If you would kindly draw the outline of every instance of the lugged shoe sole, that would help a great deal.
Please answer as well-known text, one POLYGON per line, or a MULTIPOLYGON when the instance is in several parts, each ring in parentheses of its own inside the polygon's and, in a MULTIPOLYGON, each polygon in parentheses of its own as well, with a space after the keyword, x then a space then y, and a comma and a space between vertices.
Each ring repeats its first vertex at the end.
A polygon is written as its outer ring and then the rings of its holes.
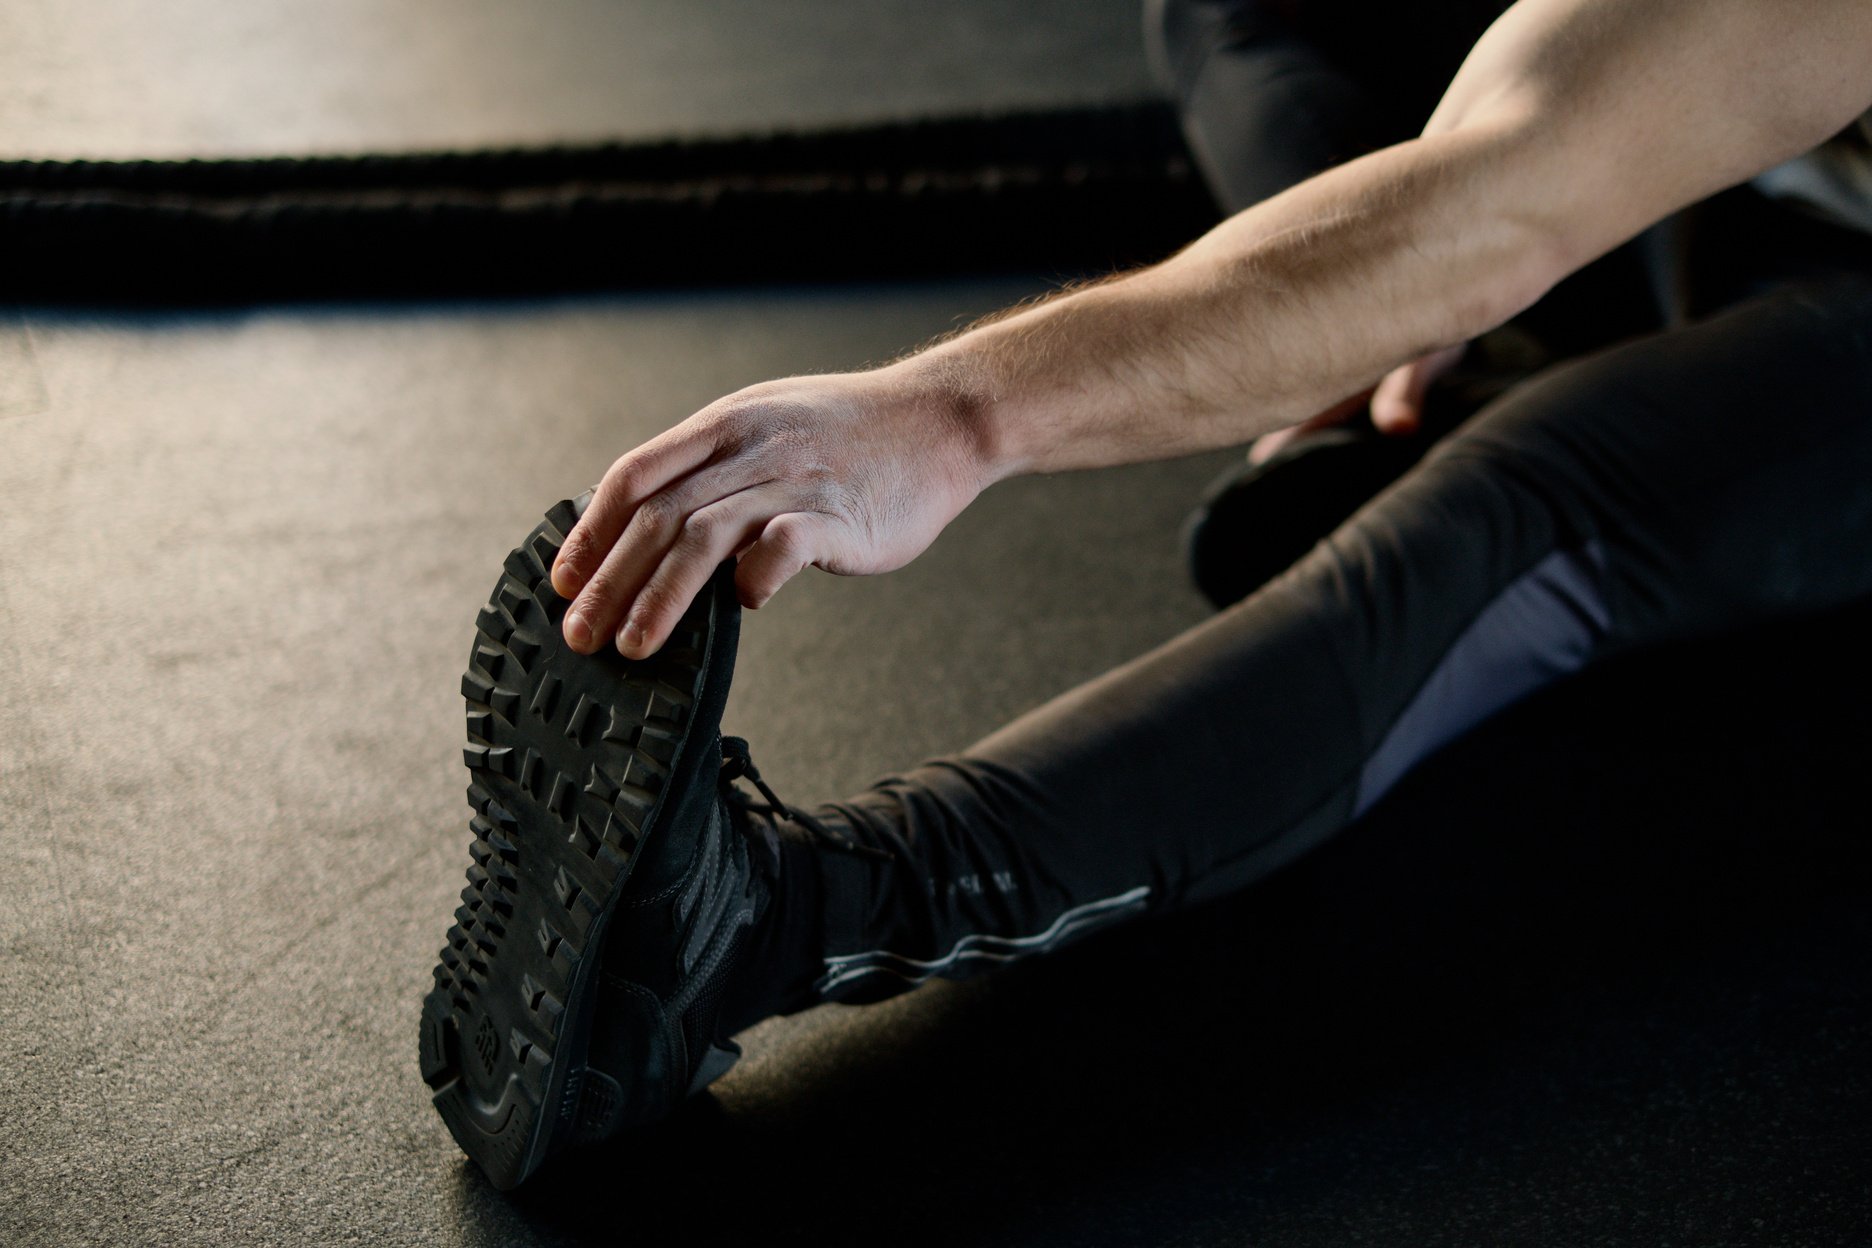
POLYGON ((504 573, 477 619, 477 633, 462 687, 467 711, 473 865, 421 1014, 420 1068, 438 1110, 458 1144, 502 1191, 518 1186, 553 1152, 617 1113, 618 1086, 584 1069, 604 930, 646 837, 655 835, 672 774, 689 759, 693 717, 719 718, 721 698, 706 695, 723 656, 709 654, 733 567, 728 564, 696 599, 657 655, 627 661, 610 645, 587 657, 565 646, 559 628, 568 604, 550 586, 552 561, 589 497, 558 504, 506 560, 504 573))

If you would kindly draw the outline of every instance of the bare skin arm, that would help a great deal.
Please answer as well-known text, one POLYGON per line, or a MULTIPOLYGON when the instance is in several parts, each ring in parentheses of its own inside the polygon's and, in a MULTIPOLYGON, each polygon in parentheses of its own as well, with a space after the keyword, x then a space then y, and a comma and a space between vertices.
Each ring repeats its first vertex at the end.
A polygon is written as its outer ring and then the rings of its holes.
POLYGON ((1527 307, 1558 280, 1669 213, 1815 146, 1872 104, 1872 5, 1863 0, 1520 0, 1476 45, 1422 136, 1344 165, 1229 219, 1166 262, 1023 309, 878 370, 771 381, 728 396, 617 460, 554 566, 554 587, 576 600, 565 622, 569 644, 588 651, 612 639, 630 656, 652 653, 716 563, 738 553, 742 601, 757 607, 808 564, 846 575, 886 571, 910 561, 989 483, 1013 475, 1135 462, 1238 444, 1356 398, 1397 367, 1464 342, 1527 307))

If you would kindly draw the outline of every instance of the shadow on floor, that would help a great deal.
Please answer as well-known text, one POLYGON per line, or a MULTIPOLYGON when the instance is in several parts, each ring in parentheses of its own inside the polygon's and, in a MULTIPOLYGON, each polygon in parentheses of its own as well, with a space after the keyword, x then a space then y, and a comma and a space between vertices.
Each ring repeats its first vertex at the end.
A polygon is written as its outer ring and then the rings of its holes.
MULTIPOLYGON (((543 1174, 509 1208, 545 1239, 577 1243, 1193 1243, 1754 1242, 1825 1238, 1872 1222, 1862 1158, 1872 1155, 1872 852, 1860 782, 1871 725, 1872 662, 1859 647, 1872 611, 1858 610, 1802 626, 1629 659, 1530 703, 1426 765, 1360 824, 1312 859, 1226 904, 1090 941, 1053 959, 842 1015, 812 1040, 744 1074, 731 1098, 697 1100, 671 1124, 543 1174)), ((506 1201, 464 1170, 465 1203, 506 1201)))

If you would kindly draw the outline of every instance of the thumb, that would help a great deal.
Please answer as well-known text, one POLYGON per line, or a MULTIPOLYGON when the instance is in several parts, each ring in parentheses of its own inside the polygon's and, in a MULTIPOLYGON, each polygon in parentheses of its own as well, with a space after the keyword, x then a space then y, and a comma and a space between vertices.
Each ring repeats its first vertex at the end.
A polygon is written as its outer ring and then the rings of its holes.
POLYGON ((740 555, 735 578, 739 597, 744 608, 756 609, 764 605, 793 577, 829 552, 833 520, 825 515, 807 512, 788 512, 775 517, 767 523, 757 540, 740 555))
POLYGON ((1379 384, 1372 396, 1371 413, 1374 426, 1382 433, 1397 435, 1415 432, 1421 423, 1425 395, 1430 385, 1458 362, 1466 351, 1467 343, 1462 343, 1427 355, 1393 370, 1379 384))
POLYGON ((1290 442, 1311 433, 1342 424, 1365 404, 1372 394, 1368 391, 1360 391, 1297 424, 1262 435, 1251 444, 1248 459, 1251 464, 1258 464, 1270 458, 1290 442))

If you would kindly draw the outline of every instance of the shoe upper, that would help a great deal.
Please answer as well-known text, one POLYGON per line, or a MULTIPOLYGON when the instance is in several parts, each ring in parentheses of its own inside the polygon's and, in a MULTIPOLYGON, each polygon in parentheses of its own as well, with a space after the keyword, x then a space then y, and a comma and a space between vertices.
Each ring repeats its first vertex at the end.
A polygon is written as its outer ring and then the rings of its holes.
MULTIPOLYGON (((772 850, 749 840, 758 833, 723 779, 715 784, 695 786, 699 800, 688 802, 661 831, 659 849, 640 866, 611 920, 600 969, 600 993, 587 1064, 591 1072, 616 1085, 614 1113, 593 1114, 583 1130, 588 1138, 666 1116, 681 1100, 724 1074, 739 1056, 739 1048, 717 1033, 723 996, 733 981, 752 928, 764 914, 772 894, 772 850)), ((597 1100, 613 1099, 608 1089, 597 1100)))

